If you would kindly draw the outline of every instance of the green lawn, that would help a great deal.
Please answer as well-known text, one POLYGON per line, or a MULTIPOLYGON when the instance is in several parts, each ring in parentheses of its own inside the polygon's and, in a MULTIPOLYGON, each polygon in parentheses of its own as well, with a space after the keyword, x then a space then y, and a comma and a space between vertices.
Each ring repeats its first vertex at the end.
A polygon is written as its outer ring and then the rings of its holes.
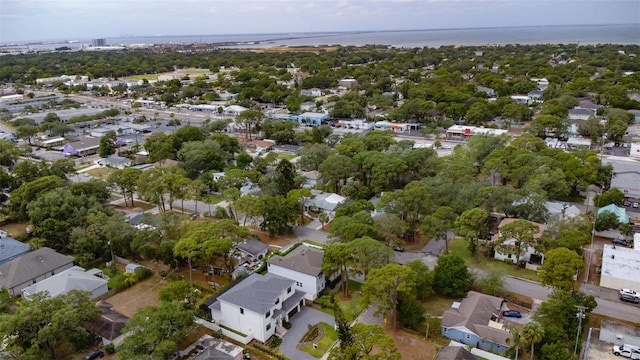
POLYGON ((122 78, 122 79, 126 81, 129 80, 145 80, 143 79, 150 80, 157 80, 158 78, 158 74, 144 74, 142 75, 137 75, 129 76, 122 78))
POLYGON ((352 280, 349 280, 349 293, 351 297, 349 300, 342 300, 341 297, 342 292, 342 288, 337 289, 335 294, 335 298, 341 309, 347 321, 351 321, 355 320, 366 307, 366 304, 364 300, 360 290, 363 284, 352 280))
POLYGON ((321 339, 316 343, 317 347, 315 349, 312 344, 302 348, 301 350, 317 358, 321 358, 329 349, 334 342, 338 339, 338 334, 334 327, 323 322, 319 324, 324 327, 324 333, 321 339))
POLYGON ((298 155, 292 154, 282 153, 278 153, 278 159, 285 159, 289 161, 297 157, 298 157, 298 155))
POLYGON ((85 172, 91 175, 91 176, 103 179, 106 179, 113 170, 110 169, 105 167, 101 167, 99 168, 90 169, 85 172))
POLYGON ((222 201, 223 199, 221 195, 207 195, 201 199, 202 202, 210 204, 216 204, 222 201))
POLYGON ((450 254, 459 256, 464 259, 467 266, 477 268, 489 272, 494 272, 503 275, 508 275, 522 278, 534 281, 541 282, 540 277, 538 276, 537 272, 522 268, 518 270, 515 269, 515 265, 509 264, 485 257, 483 254, 478 254, 478 260, 470 253, 466 241, 460 238, 456 238, 450 241, 449 246, 450 254))
POLYGON ((425 308, 426 312, 432 316, 442 316, 445 310, 451 307, 452 303, 453 303, 454 299, 439 295, 434 294, 422 303, 425 308))

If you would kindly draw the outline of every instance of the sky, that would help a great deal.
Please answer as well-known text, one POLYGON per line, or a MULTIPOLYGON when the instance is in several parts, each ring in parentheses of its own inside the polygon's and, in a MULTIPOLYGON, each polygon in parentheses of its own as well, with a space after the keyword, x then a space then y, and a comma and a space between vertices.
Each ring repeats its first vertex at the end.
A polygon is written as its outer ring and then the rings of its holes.
POLYGON ((147 36, 170 35, 209 35, 279 33, 438 29, 492 27, 560 25, 625 24, 640 24, 640 0, 342 0, 75 0, 0 0, 0 43, 61 39, 70 40, 117 37, 124 35, 147 36))

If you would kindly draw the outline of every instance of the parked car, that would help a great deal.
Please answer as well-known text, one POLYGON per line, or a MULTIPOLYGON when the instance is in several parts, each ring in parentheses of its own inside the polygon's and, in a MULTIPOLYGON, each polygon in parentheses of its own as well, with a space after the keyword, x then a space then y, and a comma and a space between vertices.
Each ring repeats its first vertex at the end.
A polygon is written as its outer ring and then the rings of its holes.
POLYGON ((636 304, 640 303, 640 297, 628 294, 624 293, 626 294, 620 294, 620 299, 621 301, 630 302, 636 304))
POLYGON ((93 360, 95 359, 104 357, 104 352, 102 349, 98 349, 89 354, 90 355, 85 356, 84 360, 93 360))
POLYGON ((395 246, 393 249, 394 251, 399 252, 405 252, 405 249, 403 247, 399 246, 395 246))
POLYGON ((628 246, 627 242, 624 240, 616 238, 614 238, 613 240, 612 238, 612 243, 616 245, 628 246))
POLYGON ((631 201, 629 200, 624 200, 623 205, 625 206, 629 206, 631 205, 631 201))
POLYGON ((640 294, 637 292, 633 290, 627 288, 623 288, 619 290, 620 295, 628 295, 640 298, 640 294))
POLYGON ((504 316, 502 317, 508 317, 521 318, 522 316, 522 315, 519 311, 511 310, 506 310, 508 311, 504 311, 502 315, 504 316))
POLYGON ((638 208, 639 207, 639 203, 638 202, 634 202, 632 205, 633 208, 638 208))
POLYGON ((636 360, 636 359, 640 359, 640 350, 638 347, 631 345, 625 344, 620 346, 616 345, 613 346, 613 351, 614 355, 630 358, 636 360))

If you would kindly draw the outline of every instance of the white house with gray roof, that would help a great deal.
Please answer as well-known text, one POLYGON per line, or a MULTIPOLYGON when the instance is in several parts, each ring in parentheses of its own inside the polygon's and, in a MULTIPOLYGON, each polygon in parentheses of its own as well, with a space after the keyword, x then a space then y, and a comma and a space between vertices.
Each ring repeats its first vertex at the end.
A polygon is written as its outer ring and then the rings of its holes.
POLYGON ((286 331, 281 327, 282 321, 287 321, 304 306, 304 293, 295 289, 295 281, 273 274, 268 273, 264 275, 254 273, 240 281, 230 288, 208 300, 210 314, 214 323, 234 330, 247 336, 248 340, 254 339, 264 342, 276 333, 276 328, 280 331, 286 331))
POLYGON ((322 271, 323 251, 303 244, 284 256, 277 255, 270 258, 267 262, 268 272, 274 274, 295 280, 295 289, 305 292, 305 298, 311 301, 315 300, 326 285, 325 275, 322 271))
POLYGON ((17 296, 21 294, 22 289, 55 275, 73 266, 73 258, 59 253, 47 247, 44 247, 29 253, 25 254, 6 263, 0 264, 0 287, 6 287, 12 296, 17 296))

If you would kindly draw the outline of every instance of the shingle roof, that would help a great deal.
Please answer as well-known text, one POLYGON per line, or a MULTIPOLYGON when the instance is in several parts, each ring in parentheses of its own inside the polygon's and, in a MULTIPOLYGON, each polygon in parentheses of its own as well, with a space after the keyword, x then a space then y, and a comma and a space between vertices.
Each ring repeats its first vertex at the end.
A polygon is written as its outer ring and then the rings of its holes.
POLYGON ((29 245, 9 237, 0 238, 0 264, 4 263, 16 257, 29 251, 29 245))
POLYGON ((470 352, 464 348, 460 346, 448 346, 442 348, 437 354, 435 360, 478 360, 478 358, 470 352))
POLYGON ((0 265, 0 287, 14 288, 13 287, 68 264, 73 264, 73 258, 59 253, 50 248, 44 247, 0 265))
POLYGON ((470 291, 465 299, 462 301, 457 309, 451 308, 447 309, 444 313, 441 323, 442 327, 453 327, 464 328, 486 340, 499 344, 505 345, 510 335, 507 331, 490 327, 489 322, 492 318, 499 315, 503 300, 500 298, 480 293, 474 291, 470 291))
POLYGON ((295 281, 276 275, 268 273, 264 275, 254 273, 237 284, 222 295, 218 297, 218 301, 224 301, 249 310, 258 313, 262 314, 273 307, 277 298, 290 287, 294 285, 295 281))
POLYGON ((268 245, 261 241, 257 239, 249 238, 240 243, 236 244, 236 249, 237 248, 255 257, 256 256, 268 249, 268 245))
POLYGON ((85 328, 89 331, 108 340, 112 340, 118 337, 129 319, 129 318, 112 309, 113 306, 109 303, 103 301, 99 301, 95 304, 101 309, 101 314, 97 319, 92 322, 85 323, 85 328))
POLYGON ((22 290, 28 294, 31 295, 41 292, 48 291, 50 296, 53 297, 67 293, 72 290, 79 290, 91 292, 107 284, 107 280, 98 277, 87 273, 85 271, 82 267, 74 266, 55 275, 38 282, 22 290))
POLYGON ((316 276, 322 272, 323 251, 318 249, 303 245, 301 245, 289 253, 284 256, 275 255, 268 260, 269 264, 277 265, 282 267, 313 276, 316 276))

